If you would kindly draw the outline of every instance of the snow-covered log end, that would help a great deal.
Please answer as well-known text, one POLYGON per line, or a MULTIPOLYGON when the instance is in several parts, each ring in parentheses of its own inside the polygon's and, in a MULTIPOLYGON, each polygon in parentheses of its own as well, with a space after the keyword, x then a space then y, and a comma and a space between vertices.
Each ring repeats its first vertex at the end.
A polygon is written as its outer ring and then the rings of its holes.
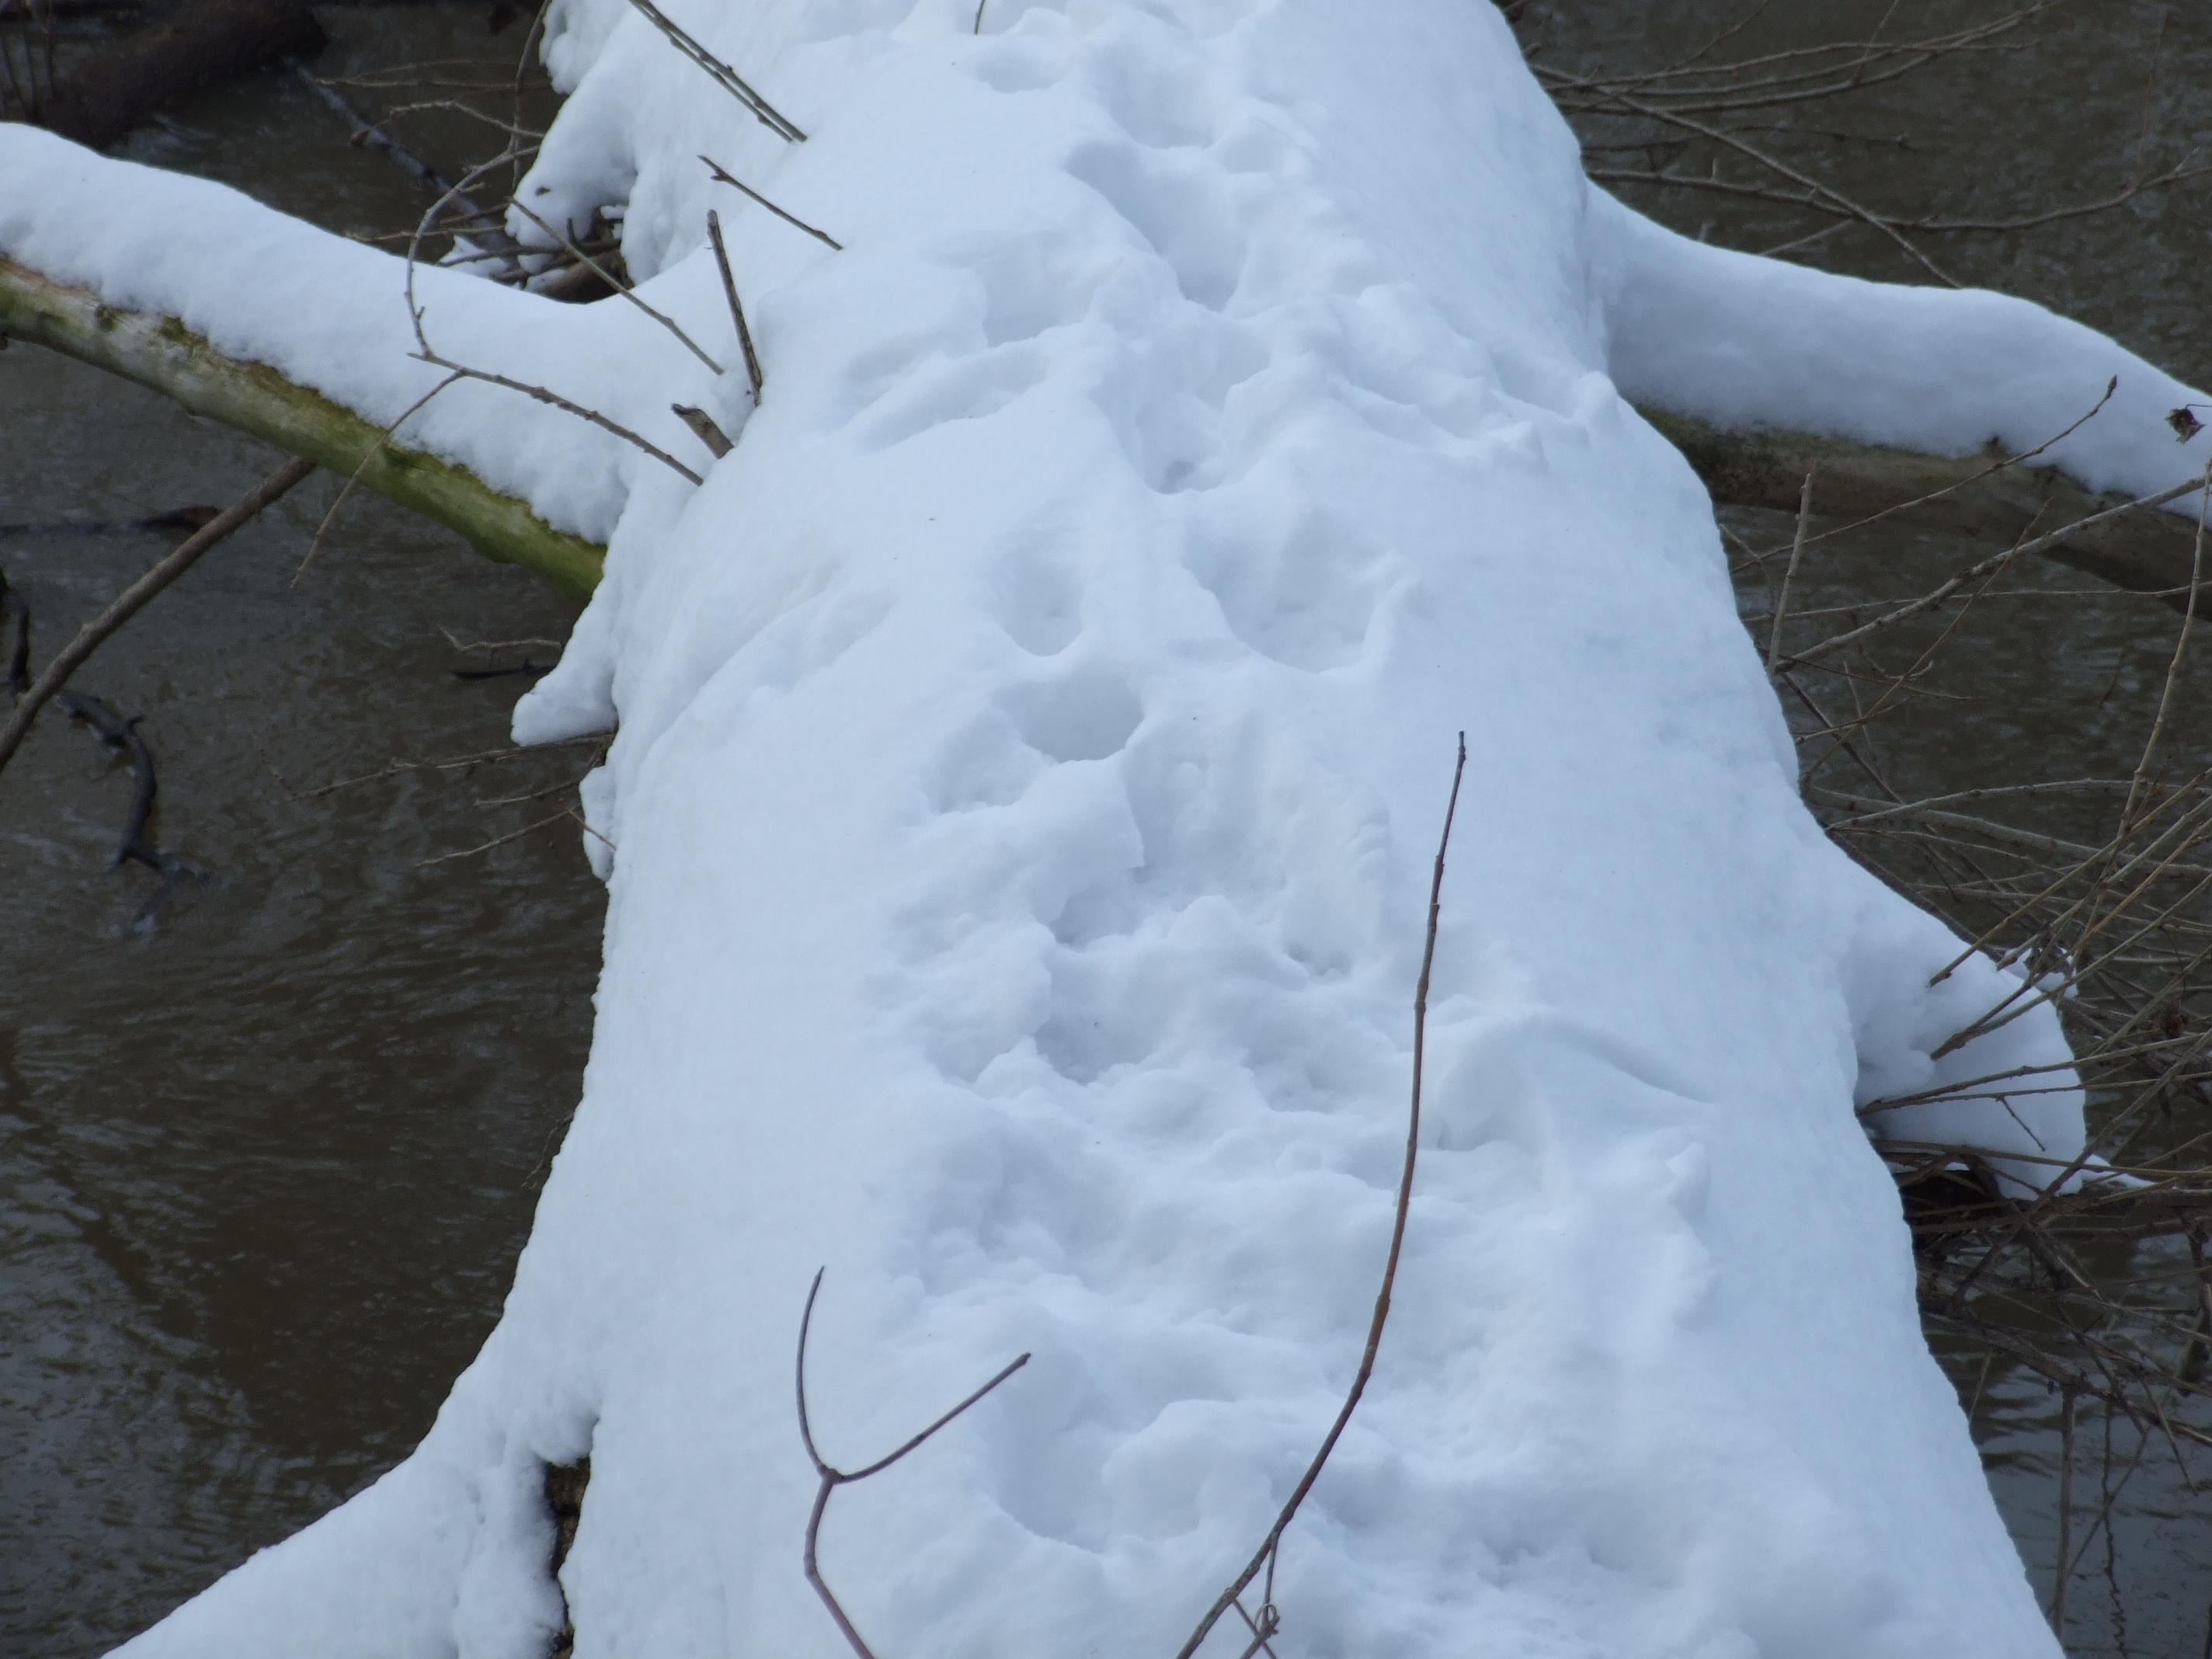
MULTIPOLYGON (((809 1394, 824 1455, 851 1468, 887 1451, 1019 1352, 1032 1363, 911 1459, 836 1498, 820 1535, 823 1570, 882 1659, 1172 1653, 1261 1538, 1334 1414, 1358 1359, 1393 1217, 1425 890, 1458 732, 1470 751, 1436 968, 1425 1133, 1403 1269, 1373 1384, 1284 1546, 1273 1584, 1291 1655, 2004 1656, 2055 1651, 1916 1317, 1907 1234, 1853 1104, 2067 1057, 2049 1007, 1930 1058, 2015 982, 1953 938, 1849 864, 1799 804, 1792 743, 1735 612, 1706 495, 1609 378, 1618 365, 1771 419, 1968 448, 2046 412, 1962 356, 1945 420, 1872 377, 1761 376, 1753 320, 1785 284, 1815 358, 1869 362, 1897 317, 1983 300, 1875 289, 1694 256, 1586 191, 1575 145, 1491 8, 1466 0, 776 0, 683 6, 678 20, 807 137, 779 137, 623 0, 556 0, 547 56, 572 96, 522 197, 554 224, 617 204, 641 292, 729 366, 738 361, 704 221, 719 211, 766 376, 759 407, 615 301, 580 320, 434 272, 456 340, 647 420, 684 401, 741 436, 697 489, 593 432, 593 461, 453 424, 438 434, 612 531, 606 575, 562 665, 517 714, 525 738, 621 724, 586 799, 611 894, 592 1060, 501 1323, 410 1462, 142 1637, 132 1655, 531 1656, 570 1617, 579 1656, 837 1655, 844 1642, 799 1571, 815 1483, 792 1401, 798 1319, 818 1267, 809 1394), (580 1529, 555 1587, 541 1467, 592 1455, 580 1529), (714 181, 702 153, 842 250, 714 181)), ((1919 1108, 1889 1127, 2063 1163, 2081 1149, 2081 1100, 2046 1080, 2033 1096, 1919 1108)), ((2174 483, 2165 382, 2097 418, 2101 486, 2174 483)), ((2095 402, 2118 349, 2029 307, 2006 312, 2068 419, 2095 402)), ((325 377, 412 374, 404 313, 332 345, 325 377)), ((246 326, 173 268, 154 303, 246 326)), ((64 234, 31 217, 1 188, 0 252, 64 234)), ((389 418, 419 377, 371 388, 389 418)))

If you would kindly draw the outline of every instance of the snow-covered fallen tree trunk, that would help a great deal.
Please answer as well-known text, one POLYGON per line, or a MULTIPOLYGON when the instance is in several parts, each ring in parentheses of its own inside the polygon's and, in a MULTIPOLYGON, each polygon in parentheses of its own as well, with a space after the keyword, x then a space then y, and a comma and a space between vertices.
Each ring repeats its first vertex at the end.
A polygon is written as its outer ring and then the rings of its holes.
MULTIPOLYGON (((226 358, 173 319, 118 311, 89 290, 59 284, 10 260, 0 258, 0 337, 30 340, 164 392, 191 411, 274 443, 457 530, 488 556, 532 569, 580 599, 598 584, 605 549, 550 527, 515 498, 487 488, 470 472, 404 445, 388 442, 369 422, 262 364, 226 358)), ((1893 515, 1904 525, 2002 543, 2098 516, 2116 504, 2049 468, 1992 465, 1996 457, 1948 457, 1761 425, 1729 431, 1694 417, 1649 406, 1640 411, 1676 445, 1718 503, 1795 510, 1807 472, 1820 474, 1818 502, 1824 517, 1852 520, 1893 515)), ((2045 556, 2133 591, 2158 593, 2186 610, 2194 562, 2192 527, 2171 515, 2142 513, 2094 525, 2041 550, 2045 556)))
MULTIPOLYGON (((621 726, 586 799, 611 894, 592 1064, 501 1322, 412 1459, 143 1637, 136 1655, 537 1656, 571 1616, 578 1655, 833 1655, 844 1645, 801 1571, 817 1480, 793 1412, 793 1349, 810 1281, 826 1265, 807 1369, 813 1434, 842 1468, 886 1452, 1018 1352, 1032 1363, 910 1459, 841 1499, 818 1541, 845 1607, 881 1656, 1174 1653, 1261 1538, 1346 1395, 1392 1222, 1427 866, 1460 730, 1470 753, 1431 1012, 1428 1117, 1403 1266, 1374 1379, 1276 1564, 1277 1653, 2006 1656, 2054 1651, 1948 1385, 1921 1341, 1899 1200, 1853 1105, 2046 1066, 2033 1093, 1972 1089, 1884 1115, 1889 1133, 1981 1146, 2023 1181, 2080 1151, 2082 1109, 2052 1008, 1849 863, 1802 807, 1790 739, 1736 614, 1705 490, 1630 398, 1731 428, 1778 426, 1947 455, 2039 446, 2117 393, 2045 457, 2092 489, 2151 494, 2196 469, 2162 419, 2194 395, 2093 333, 1998 296, 1878 288, 1698 246, 1588 190, 1572 142, 1490 8, 1455 0, 781 0, 686 9, 693 57, 620 0, 556 0, 548 55, 572 96, 520 198, 554 225, 618 203, 642 296, 732 369, 739 360, 704 221, 721 211, 767 380, 760 406, 630 306, 561 309, 442 270, 417 273, 421 326, 441 356, 551 390, 672 454, 691 405, 738 441, 693 485, 633 442, 493 385, 455 384, 399 431, 609 553, 563 664, 518 711, 524 739, 621 726), (590 1490, 556 1587, 542 1472, 590 1454, 590 1490), (710 183, 700 150, 843 247, 839 252, 710 183), (2022 1012, 1958 1048, 1947 1040, 2008 998, 2022 1012)), ((274 368, 382 427, 435 388, 397 264, 240 202, 18 131, 0 136, 0 255, 274 368)))

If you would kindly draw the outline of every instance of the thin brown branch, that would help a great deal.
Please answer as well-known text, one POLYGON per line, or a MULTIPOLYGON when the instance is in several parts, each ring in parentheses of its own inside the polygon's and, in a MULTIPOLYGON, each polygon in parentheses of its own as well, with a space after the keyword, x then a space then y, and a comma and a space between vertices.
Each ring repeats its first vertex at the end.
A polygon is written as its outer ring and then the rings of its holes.
POLYGON ((835 251, 842 251, 843 246, 826 233, 793 215, 729 173, 710 157, 702 154, 698 158, 708 166, 716 181, 735 188, 781 219, 821 241, 835 251))
POLYGON ((631 3, 685 56, 703 70, 769 128, 787 142, 804 142, 807 135, 779 112, 738 76, 731 65, 706 51, 705 47, 649 0, 631 0, 631 3))

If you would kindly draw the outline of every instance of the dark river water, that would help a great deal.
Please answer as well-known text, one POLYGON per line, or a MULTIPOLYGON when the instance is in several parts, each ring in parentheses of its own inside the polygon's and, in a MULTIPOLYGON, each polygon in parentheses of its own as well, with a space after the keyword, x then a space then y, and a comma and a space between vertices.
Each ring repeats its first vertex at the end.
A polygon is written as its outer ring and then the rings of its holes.
MULTIPOLYGON (((577 1097, 603 902, 562 806, 590 755, 574 749, 316 790, 387 766, 501 750, 520 678, 457 679, 454 669, 552 655, 541 643, 488 659, 453 641, 562 639, 574 611, 530 576, 476 559, 454 536, 358 494, 303 577, 299 566, 337 483, 319 476, 219 550, 81 671, 76 684, 137 717, 160 765, 160 845, 204 872, 140 927, 151 875, 106 868, 130 797, 128 767, 55 713, 0 779, 0 1654, 82 1659, 137 1631, 246 1555, 324 1512, 406 1454, 495 1321, 547 1161, 577 1097)), ((2111 195, 2183 157, 2212 160, 2212 9, 2108 2, 2059 8, 2021 32, 1833 104, 1776 106, 1772 143, 1884 210, 2002 219, 2111 195)), ((276 464, 274 453, 95 372, 21 345, 0 355, 0 570, 31 601, 40 662, 175 536, 81 529, 227 500, 276 464)), ((1952 701, 1920 702, 1875 738, 1899 784, 1921 793, 2036 778, 2125 775, 2173 641, 2172 614, 2062 572, 2031 574, 1954 647, 1952 701)), ((2139 193, 2105 214, 1929 241, 1948 270, 2067 309, 2198 384, 2212 383, 2212 179, 2139 193)), ((412 222, 428 198, 288 76, 272 72, 185 106, 124 146, 134 158, 222 178, 332 228, 377 233, 412 222)), ((2127 1475, 2070 1591, 2068 1643, 2078 1653, 2211 1656, 2212 1509, 2169 1459, 2130 1469, 2135 1431, 2121 1424, 2112 1456, 2081 1466, 2078 1504, 2127 1475)), ((2046 1595, 2056 1542, 2056 1405, 2039 1382, 1953 1354, 2007 1516, 2046 1595)), ((1751 9, 1701 3, 1527 8, 1520 25, 1546 64, 1663 64, 1686 57, 1751 9)), ((493 38, 481 7, 331 10, 326 74, 437 58, 510 70, 521 25, 493 38)), ((1931 34, 1999 9, 1883 3, 1760 15, 1714 54, 1739 58, 1838 38, 1931 34)), ((1957 544, 1896 534, 1858 539, 1804 574, 1801 605, 1915 592, 1961 562, 1957 544)), ((1763 249, 1820 224, 1784 204, 1629 185, 1625 195, 1692 234, 1763 249)), ((1826 236, 1807 256, 1866 276, 1924 281, 1881 235, 1859 227, 1826 236)), ((2212 675, 2191 668, 2178 746, 2212 753, 2212 675)), ((1728 515, 1757 544, 1788 536, 1772 515, 1728 515)), ((1593 165, 1672 167, 1674 155, 1593 151, 1593 165)), ((449 164, 459 139, 433 130, 423 146, 449 164)))
MULTIPOLYGON (((451 671, 492 661, 448 642, 564 638, 574 611, 530 575, 477 558, 456 536, 357 491, 302 580, 294 579, 337 482, 320 474, 216 550, 80 671, 75 684, 137 716, 159 765, 161 847, 203 869, 142 933, 131 927, 155 878, 106 867, 131 794, 127 766, 52 711, 0 780, 0 1654, 60 1659, 96 1654, 364 1485, 409 1451, 496 1317, 548 1158, 575 1101, 590 1030, 603 900, 567 818, 476 856, 428 866, 557 812, 563 800, 482 805, 566 783, 589 759, 577 750, 293 797, 387 765, 503 749, 520 678, 461 681, 451 671)), ((152 394, 21 344, 0 355, 0 526, 130 520, 186 504, 228 502, 281 458, 152 394)), ((271 75, 185 108, 126 147, 137 158, 216 175, 337 229, 411 222, 428 198, 290 80, 271 75)), ((0 569, 30 600, 40 663, 177 534, 0 534, 0 569)), ((514 49, 521 27, 489 41, 482 9, 331 13, 334 64, 514 49)))

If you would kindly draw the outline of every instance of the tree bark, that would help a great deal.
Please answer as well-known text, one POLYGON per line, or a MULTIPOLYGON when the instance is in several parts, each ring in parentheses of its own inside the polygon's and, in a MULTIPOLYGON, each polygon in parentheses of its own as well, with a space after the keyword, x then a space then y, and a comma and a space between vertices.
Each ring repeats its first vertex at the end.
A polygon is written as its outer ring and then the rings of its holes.
POLYGON ((312 55, 325 45, 324 33, 303 0, 187 0, 178 10, 70 72, 27 115, 28 121, 93 148, 106 149, 174 98, 226 80, 279 57, 312 55))

